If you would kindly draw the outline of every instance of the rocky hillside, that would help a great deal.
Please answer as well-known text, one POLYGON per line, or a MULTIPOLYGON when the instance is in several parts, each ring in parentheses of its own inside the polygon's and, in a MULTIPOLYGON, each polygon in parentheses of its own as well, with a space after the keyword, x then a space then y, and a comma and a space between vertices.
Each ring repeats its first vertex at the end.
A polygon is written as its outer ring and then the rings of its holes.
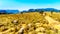
POLYGON ((41 13, 37 12, 28 12, 30 13, 17 14, 7 14, 3 15, 5 14, 0 15, 0 34, 60 34, 60 13, 52 12, 54 13, 48 12, 41 13))

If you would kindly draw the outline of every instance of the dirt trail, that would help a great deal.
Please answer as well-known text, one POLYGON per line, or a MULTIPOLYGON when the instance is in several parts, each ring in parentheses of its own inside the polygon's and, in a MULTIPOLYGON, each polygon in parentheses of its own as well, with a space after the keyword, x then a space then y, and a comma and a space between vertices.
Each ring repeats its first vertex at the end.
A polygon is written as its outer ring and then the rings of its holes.
POLYGON ((60 32, 60 22, 59 22, 48 16, 45 16, 45 19, 49 22, 49 26, 59 30, 60 32))
POLYGON ((58 25, 59 22, 48 16, 45 16, 45 19, 50 23, 57 23, 58 25))

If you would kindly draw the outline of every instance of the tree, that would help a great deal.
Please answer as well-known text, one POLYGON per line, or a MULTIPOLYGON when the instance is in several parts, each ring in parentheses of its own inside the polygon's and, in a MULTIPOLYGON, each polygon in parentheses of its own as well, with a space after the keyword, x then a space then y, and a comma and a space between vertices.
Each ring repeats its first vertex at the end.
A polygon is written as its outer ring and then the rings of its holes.
POLYGON ((51 14, 53 14, 53 10, 52 9, 51 14))
POLYGON ((43 13, 44 11, 43 10, 38 13, 44 14, 43 13))

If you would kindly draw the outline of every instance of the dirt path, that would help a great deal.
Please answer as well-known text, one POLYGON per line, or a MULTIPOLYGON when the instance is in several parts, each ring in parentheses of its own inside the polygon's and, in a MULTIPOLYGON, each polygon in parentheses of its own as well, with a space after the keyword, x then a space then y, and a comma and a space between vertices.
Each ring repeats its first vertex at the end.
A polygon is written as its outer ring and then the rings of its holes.
POLYGON ((48 16, 45 16, 45 19, 49 22, 49 26, 59 30, 60 32, 60 22, 59 22, 48 16))
POLYGON ((48 16, 45 16, 45 19, 50 23, 57 23, 58 25, 59 22, 48 16))

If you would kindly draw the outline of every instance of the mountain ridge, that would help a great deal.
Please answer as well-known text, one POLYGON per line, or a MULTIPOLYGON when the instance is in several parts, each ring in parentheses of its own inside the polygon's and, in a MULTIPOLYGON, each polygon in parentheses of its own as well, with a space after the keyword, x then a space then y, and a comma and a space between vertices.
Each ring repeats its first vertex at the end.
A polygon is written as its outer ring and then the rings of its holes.
POLYGON ((30 9, 26 11, 26 10, 21 11, 17 10, 0 10, 0 13, 4 13, 5 15, 5 13, 10 14, 15 14, 23 12, 42 12, 40 11, 48 12, 46 11, 51 12, 51 11, 54 12, 60 12, 60 10, 53 8, 41 8, 37 9, 30 9))

